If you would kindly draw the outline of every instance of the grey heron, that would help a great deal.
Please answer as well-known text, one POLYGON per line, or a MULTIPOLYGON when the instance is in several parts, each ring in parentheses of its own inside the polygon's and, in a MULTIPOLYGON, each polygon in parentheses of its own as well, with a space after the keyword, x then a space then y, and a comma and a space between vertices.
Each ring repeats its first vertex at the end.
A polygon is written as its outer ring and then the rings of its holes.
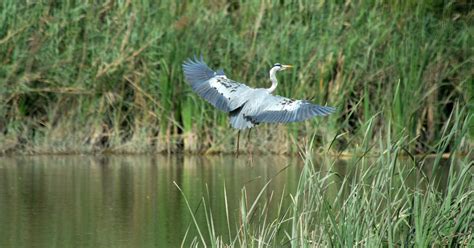
POLYGON ((269 72, 270 80, 272 84, 270 88, 252 88, 242 83, 237 82, 228 78, 222 69, 214 71, 207 66, 202 57, 199 60, 195 55, 194 59, 190 58, 183 63, 183 71, 187 82, 196 93, 219 110, 229 113, 230 123, 233 128, 239 129, 237 143, 237 154, 240 134, 240 130, 251 128, 260 123, 286 123, 303 121, 316 116, 325 116, 335 111, 334 107, 316 105, 306 100, 300 100, 292 99, 272 94, 275 90, 278 84, 276 73, 291 68, 291 65, 283 65, 279 63, 274 64, 269 72))

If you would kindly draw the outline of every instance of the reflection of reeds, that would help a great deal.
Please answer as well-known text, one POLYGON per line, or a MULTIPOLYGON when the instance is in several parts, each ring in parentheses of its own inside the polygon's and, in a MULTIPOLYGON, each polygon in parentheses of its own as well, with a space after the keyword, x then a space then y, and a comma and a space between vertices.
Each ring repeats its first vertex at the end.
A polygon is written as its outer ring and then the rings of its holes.
MULTIPOLYGON (((472 33, 465 1, 457 1, 447 6, 430 3, 378 3, 359 1, 336 4, 332 1, 297 3, 249 1, 245 3, 233 2, 227 5, 202 1, 186 2, 179 4, 169 1, 148 2, 110 1, 100 6, 87 3, 34 1, 29 4, 6 0, 0 11, 0 147, 0 153, 20 151, 32 153, 105 152, 232 152, 235 132, 229 129, 226 115, 219 113, 193 93, 183 80, 181 64, 186 57, 202 53, 211 66, 224 68, 229 77, 256 87, 268 87, 267 71, 272 63, 279 62, 296 64, 297 70, 282 74, 277 94, 309 99, 317 103, 336 106, 338 111, 330 117, 284 126, 258 126, 258 137, 254 136, 256 152, 288 153, 297 151, 304 137, 316 132, 316 144, 326 143, 338 134, 344 133, 334 143, 333 149, 343 150, 376 145, 381 137, 407 137, 407 148, 412 152, 434 152, 433 147, 441 141, 442 133, 450 116, 469 115, 462 107, 472 108, 472 33), (367 125, 371 127, 369 135, 365 135, 367 125)), ((468 149, 473 142, 468 138, 462 144, 468 149)), ((453 150, 450 143, 445 152, 453 150)))
MULTIPOLYGON (((460 143, 468 129, 464 126, 454 124, 451 129, 445 129, 441 141, 434 148, 437 157, 416 157, 407 150, 405 138, 379 143, 380 155, 370 156, 365 153, 340 162, 332 156, 314 157, 313 145, 314 139, 302 148, 301 153, 305 163, 295 192, 281 196, 277 211, 272 213, 267 209, 272 200, 272 193, 267 191, 267 186, 272 180, 260 187, 260 192, 252 196, 247 195, 247 187, 243 187, 237 216, 228 216, 232 209, 228 209, 226 189, 223 187, 225 212, 221 210, 210 209, 206 202, 211 196, 204 197, 201 205, 189 211, 190 216, 201 215, 204 210, 207 225, 195 222, 190 228, 197 228, 200 233, 208 233, 209 237, 201 235, 201 239, 184 236, 183 244, 190 243, 194 247, 210 245, 216 247, 349 247, 357 246, 372 247, 388 246, 403 247, 424 247, 428 246, 453 247, 468 247, 472 245, 474 232, 472 219, 474 206, 472 199, 474 191, 472 151, 465 156, 457 155, 460 143), (226 218, 230 230, 215 230, 213 223, 226 218), (447 159, 441 159, 448 143, 452 145, 452 152, 447 159), (229 223, 238 223, 233 229, 229 223)), ((450 120, 456 123, 463 123, 457 120, 450 120)))

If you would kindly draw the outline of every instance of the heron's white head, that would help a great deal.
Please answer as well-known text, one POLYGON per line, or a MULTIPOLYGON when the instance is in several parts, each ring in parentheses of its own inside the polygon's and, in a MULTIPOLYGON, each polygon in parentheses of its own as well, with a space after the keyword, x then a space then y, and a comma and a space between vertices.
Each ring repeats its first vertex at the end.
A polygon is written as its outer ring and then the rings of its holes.
POLYGON ((283 65, 279 63, 278 63, 274 64, 274 65, 271 70, 276 71, 281 71, 292 68, 294 66, 290 65, 283 65))
POLYGON ((276 89, 278 82, 277 78, 276 77, 276 72, 285 70, 294 67, 291 65, 283 65, 279 63, 276 63, 271 69, 269 73, 270 75, 270 79, 272 83, 272 85, 268 90, 269 93, 271 93, 276 89))

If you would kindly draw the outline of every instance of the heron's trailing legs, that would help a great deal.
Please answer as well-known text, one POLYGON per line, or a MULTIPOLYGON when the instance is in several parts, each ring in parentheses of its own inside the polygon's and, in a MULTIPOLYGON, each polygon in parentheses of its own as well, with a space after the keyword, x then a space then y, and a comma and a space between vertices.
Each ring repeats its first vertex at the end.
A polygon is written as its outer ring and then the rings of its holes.
POLYGON ((237 158, 239 154, 239 145, 240 133, 240 129, 238 132, 237 139, 236 153, 235 154, 237 158))
POLYGON ((251 131, 252 129, 250 128, 248 132, 246 145, 248 149, 248 153, 251 155, 250 139, 251 131))
POLYGON ((250 128, 248 132, 247 139, 247 149, 249 161, 251 163, 253 162, 252 149, 250 139, 251 131, 252 129, 250 128))
MULTIPOLYGON (((247 138, 246 145, 248 150, 247 151, 249 155, 253 155, 252 154, 250 143, 250 139, 251 131, 253 129, 249 129, 247 136, 247 138)), ((240 131, 239 129, 237 136, 236 152, 235 153, 238 158, 239 155, 239 149, 240 135, 240 131)))

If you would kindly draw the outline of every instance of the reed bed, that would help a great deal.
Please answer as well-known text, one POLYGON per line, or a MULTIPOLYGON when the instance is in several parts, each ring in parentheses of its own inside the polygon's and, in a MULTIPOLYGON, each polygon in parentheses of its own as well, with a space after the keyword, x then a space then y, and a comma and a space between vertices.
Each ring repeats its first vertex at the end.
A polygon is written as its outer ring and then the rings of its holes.
MULTIPOLYGON (((217 111, 193 93, 183 79, 181 63, 190 56, 202 54, 212 68, 224 68, 229 77, 255 87, 268 87, 268 70, 274 62, 295 64, 296 69, 281 75, 277 94, 306 99, 336 107, 337 111, 332 116, 290 125, 260 125, 252 140, 255 152, 270 153, 295 153, 309 136, 316 134, 315 143, 337 152, 361 152, 368 146, 377 146, 381 137, 393 139, 404 137, 411 141, 406 148, 412 153, 433 153, 437 144, 442 141, 443 130, 449 129, 448 120, 458 115, 462 118, 470 118, 473 105, 472 4, 468 1, 408 1, 388 3, 367 0, 353 1, 187 1, 180 3, 173 1, 108 1, 101 3, 86 1, 24 1, 4 0, 0 5, 0 153, 129 153, 162 152, 223 153, 234 150, 236 131, 230 129, 226 115, 217 111)), ((472 128, 458 150, 466 153, 472 147, 472 128)), ((443 152, 452 151, 452 143, 443 152)))
MULTIPOLYGON (((474 166, 472 150, 467 156, 458 156, 455 151, 447 158, 441 158, 446 143, 439 143, 436 147, 437 157, 415 156, 406 149, 408 140, 404 137, 387 143, 380 142, 378 149, 383 152, 376 157, 366 154, 341 161, 334 157, 326 154, 314 156, 314 139, 307 143, 301 153, 304 165, 297 188, 294 192, 285 193, 279 202, 274 202, 273 194, 267 187, 271 180, 264 186, 256 196, 249 196, 243 186, 239 209, 228 209, 226 187, 222 189, 225 211, 216 211, 210 208, 210 195, 204 196, 201 204, 186 203, 193 220, 205 218, 205 223, 191 222, 182 243, 182 247, 432 247, 472 247, 474 243, 474 180, 474 166), (215 219, 227 219, 227 230, 215 229, 215 219), (334 166, 342 162, 346 166, 334 166)), ((464 124, 445 132, 442 139, 446 141, 454 137, 462 137, 468 130, 464 124)))

